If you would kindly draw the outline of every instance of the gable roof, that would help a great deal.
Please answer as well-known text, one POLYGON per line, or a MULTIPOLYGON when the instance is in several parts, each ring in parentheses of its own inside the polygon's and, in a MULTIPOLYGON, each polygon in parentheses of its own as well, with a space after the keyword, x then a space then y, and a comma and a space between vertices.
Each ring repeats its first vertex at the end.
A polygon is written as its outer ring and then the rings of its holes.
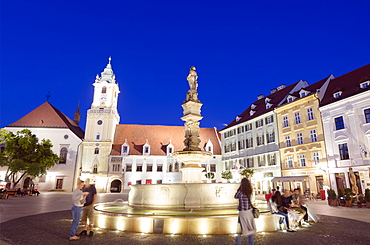
POLYGON ((48 102, 46 102, 41 105, 20 119, 6 127, 14 127, 37 128, 68 128, 77 136, 82 139, 84 136, 84 131, 72 120, 66 116, 48 102))
POLYGON ((365 81, 370 80, 370 64, 369 64, 331 80, 325 94, 320 104, 322 106, 335 102, 362 92, 370 90, 370 87, 364 88, 360 88, 359 84, 365 81), (335 98, 333 97, 333 93, 340 92, 338 91, 342 91, 341 97, 335 98))
POLYGON ((229 125, 220 131, 244 122, 250 120, 268 112, 273 110, 275 107, 279 106, 289 93, 297 91, 295 90, 298 86, 299 89, 303 87, 307 83, 301 80, 297 82, 284 88, 279 90, 274 90, 277 92, 274 92, 265 97, 263 97, 252 103, 252 105, 247 108, 243 113, 237 116, 238 120, 234 119, 231 123, 227 124, 229 125), (270 99, 268 103, 271 104, 271 107, 267 108, 266 107, 265 99, 266 97, 270 99), (297 85, 301 85, 300 87, 297 85), (253 113, 250 112, 253 111, 253 113))
MULTIPOLYGON (((171 143, 174 147, 174 151, 182 151, 185 147, 183 142, 185 139, 185 126, 169 126, 147 125, 117 125, 111 155, 121 155, 121 149, 126 140, 130 148, 129 151, 129 155, 143 155, 143 147, 147 140, 150 147, 150 155, 167 155, 167 146, 171 143)), ((219 142, 219 134, 217 130, 213 128, 200 128, 200 136, 201 142, 199 146, 203 151, 208 140, 211 140, 213 147, 213 155, 221 155, 221 150, 219 142)))

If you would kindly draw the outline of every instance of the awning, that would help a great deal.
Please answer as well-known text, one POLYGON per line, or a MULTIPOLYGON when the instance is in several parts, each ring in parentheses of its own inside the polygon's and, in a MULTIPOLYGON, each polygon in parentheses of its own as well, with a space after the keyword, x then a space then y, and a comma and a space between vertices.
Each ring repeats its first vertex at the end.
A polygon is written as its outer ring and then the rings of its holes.
POLYGON ((275 182, 302 182, 308 180, 309 176, 305 175, 306 176, 291 176, 279 177, 275 177, 270 181, 275 182))

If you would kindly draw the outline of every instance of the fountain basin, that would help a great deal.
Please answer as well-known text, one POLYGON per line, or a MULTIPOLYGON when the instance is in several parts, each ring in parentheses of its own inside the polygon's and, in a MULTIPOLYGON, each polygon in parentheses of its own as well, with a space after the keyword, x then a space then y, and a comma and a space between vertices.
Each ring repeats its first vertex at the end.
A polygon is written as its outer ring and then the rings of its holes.
POLYGON ((233 198, 233 196, 241 184, 227 183, 179 183, 177 184, 167 184, 145 185, 132 185, 129 196, 129 206, 136 208, 153 209, 189 210, 192 209, 196 210, 219 209, 236 209, 238 204, 238 200, 233 198))

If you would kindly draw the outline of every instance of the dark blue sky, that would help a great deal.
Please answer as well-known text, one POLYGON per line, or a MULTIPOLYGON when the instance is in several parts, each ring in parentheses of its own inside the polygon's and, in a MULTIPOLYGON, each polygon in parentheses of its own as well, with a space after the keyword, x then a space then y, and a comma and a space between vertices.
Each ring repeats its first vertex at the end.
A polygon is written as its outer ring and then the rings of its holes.
POLYGON ((113 1, 27 0, 1 1, 1 127, 11 124, 46 101, 46 93, 51 92, 50 103, 71 118, 79 102, 81 103, 82 121, 81 128, 85 127, 86 110, 91 107, 95 75, 103 71, 109 56, 112 56, 112 65, 121 91, 118 108, 123 124, 183 125, 181 106, 188 88, 186 78, 190 66, 196 66, 199 77, 199 97, 203 104, 201 126, 223 128, 223 124, 230 122, 253 102, 259 94, 267 95, 271 89, 283 84, 288 85, 302 79, 311 84, 331 74, 339 76, 369 63, 370 51, 370 1, 246 1, 189 1, 117 0, 113 1))

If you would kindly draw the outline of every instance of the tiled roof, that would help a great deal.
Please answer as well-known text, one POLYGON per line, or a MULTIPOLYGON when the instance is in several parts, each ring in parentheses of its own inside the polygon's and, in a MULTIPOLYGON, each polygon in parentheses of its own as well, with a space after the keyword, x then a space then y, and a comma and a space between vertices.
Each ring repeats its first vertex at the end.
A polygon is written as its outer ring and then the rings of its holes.
POLYGON ((369 64, 362 67, 341 76, 331 80, 324 96, 321 102, 320 107, 340 100, 368 90, 370 89, 370 87, 364 89, 359 86, 360 83, 365 81, 370 80, 370 64, 369 64), (338 91, 342 91, 341 97, 337 98, 333 98, 333 93, 340 92, 338 91))
POLYGON ((303 81, 299 81, 295 83, 275 92, 264 97, 252 103, 252 105, 256 105, 254 109, 251 108, 251 106, 246 109, 242 114, 238 115, 238 121, 237 118, 236 118, 223 129, 221 131, 228 128, 249 120, 250 120, 261 115, 273 110, 276 107, 280 105, 280 104, 286 97, 299 83, 303 83, 303 81), (267 97, 268 98, 270 99, 269 103, 273 105, 270 108, 266 109, 266 105, 265 101, 267 97), (251 110, 255 112, 251 116, 251 110))
MULTIPOLYGON (((120 155, 122 146, 126 142, 126 138, 130 148, 129 155, 143 155, 143 147, 147 140, 150 147, 150 155, 166 155, 167 146, 171 143, 174 147, 174 151, 182 151, 185 147, 183 142, 185 138, 185 130, 184 126, 164 126, 142 125, 117 125, 111 155, 120 155)), ((221 155, 221 150, 218 138, 220 137, 218 132, 213 128, 200 128, 200 136, 201 142, 199 146, 203 151, 208 139, 210 139, 213 145, 213 155, 221 155)))
POLYGON ((84 136, 84 131, 72 120, 66 116, 48 102, 46 102, 41 105, 17 121, 7 126, 8 127, 18 127, 33 128, 31 127, 38 128, 69 128, 77 136, 82 139, 84 136))

